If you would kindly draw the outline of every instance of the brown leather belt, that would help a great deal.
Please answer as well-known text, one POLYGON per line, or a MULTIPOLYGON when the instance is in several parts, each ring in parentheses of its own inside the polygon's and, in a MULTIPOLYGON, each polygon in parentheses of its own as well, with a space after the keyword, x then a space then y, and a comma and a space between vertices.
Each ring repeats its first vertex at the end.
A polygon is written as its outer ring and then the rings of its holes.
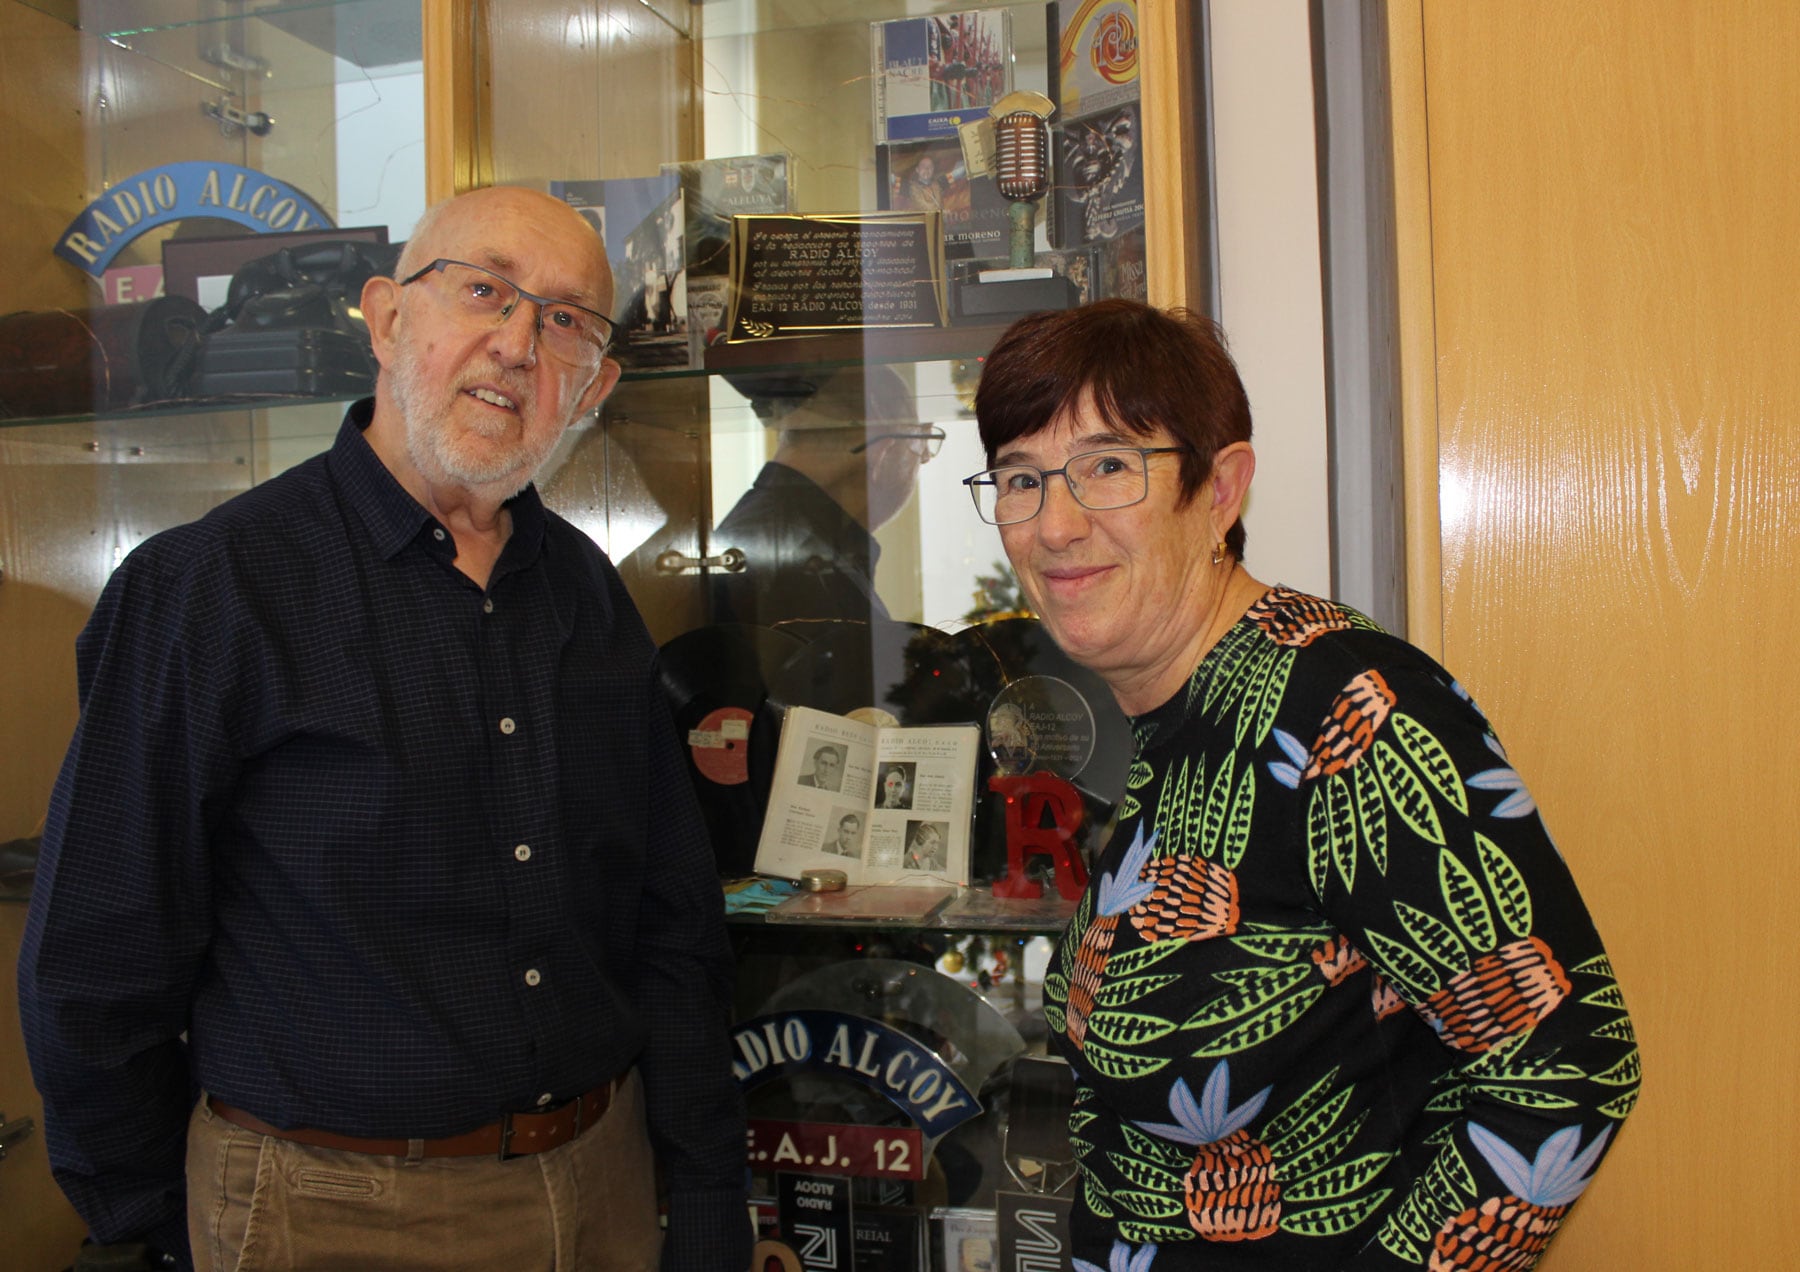
POLYGON ((505 1114, 499 1121, 452 1137, 416 1141, 355 1137, 310 1128, 278 1129, 253 1115, 211 1096, 208 1105, 217 1116, 258 1134, 313 1146, 373 1155, 443 1157, 494 1155, 501 1160, 549 1150, 571 1141, 600 1121, 625 1078, 617 1078, 543 1112, 505 1114))

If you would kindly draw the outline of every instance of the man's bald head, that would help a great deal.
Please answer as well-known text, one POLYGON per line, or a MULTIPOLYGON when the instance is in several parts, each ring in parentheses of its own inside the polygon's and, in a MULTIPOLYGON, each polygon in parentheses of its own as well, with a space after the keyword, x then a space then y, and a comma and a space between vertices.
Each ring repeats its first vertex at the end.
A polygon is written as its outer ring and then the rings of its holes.
MULTIPOLYGON (((396 278, 407 278, 441 257, 492 267, 489 261, 475 259, 483 225, 496 218, 518 217, 544 235, 550 247, 575 275, 586 300, 573 295, 560 297, 609 314, 613 297, 613 280, 604 245, 591 224, 569 205, 541 191, 519 186, 495 186, 475 189, 434 204, 418 219, 396 265, 396 278)), ((530 288, 526 280, 514 280, 530 288)))

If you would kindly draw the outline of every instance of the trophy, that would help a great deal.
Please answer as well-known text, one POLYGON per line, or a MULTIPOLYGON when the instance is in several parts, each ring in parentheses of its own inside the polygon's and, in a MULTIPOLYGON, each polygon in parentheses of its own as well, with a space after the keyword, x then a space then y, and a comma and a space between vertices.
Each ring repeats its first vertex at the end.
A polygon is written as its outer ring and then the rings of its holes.
POLYGON ((1021 90, 1005 95, 988 110, 993 127, 993 165, 998 189, 1009 202, 1009 259, 1007 268, 982 270, 958 289, 957 308, 960 319, 982 321, 1006 320, 1040 310, 1069 308, 1078 298, 1073 283, 1048 268, 1035 266, 1034 236, 1037 205, 1050 187, 1049 120, 1056 108, 1049 98, 1033 91, 1021 90))

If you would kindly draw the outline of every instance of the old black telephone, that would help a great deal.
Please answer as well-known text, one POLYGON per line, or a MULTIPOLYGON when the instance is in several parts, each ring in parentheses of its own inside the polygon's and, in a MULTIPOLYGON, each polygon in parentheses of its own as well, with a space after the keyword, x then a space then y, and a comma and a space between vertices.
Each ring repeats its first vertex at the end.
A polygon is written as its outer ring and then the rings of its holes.
POLYGON ((347 240, 318 243, 298 248, 284 248, 244 264, 232 278, 225 304, 209 317, 208 330, 220 330, 228 326, 262 330, 305 328, 343 331, 366 339, 366 328, 359 309, 361 289, 371 276, 391 274, 401 245, 380 245, 347 240))
POLYGON ((372 391, 376 372, 367 326, 360 309, 360 294, 369 277, 391 274, 402 246, 331 240, 297 248, 283 248, 241 266, 229 286, 226 303, 209 316, 200 353, 196 392, 203 397, 357 397, 372 391))

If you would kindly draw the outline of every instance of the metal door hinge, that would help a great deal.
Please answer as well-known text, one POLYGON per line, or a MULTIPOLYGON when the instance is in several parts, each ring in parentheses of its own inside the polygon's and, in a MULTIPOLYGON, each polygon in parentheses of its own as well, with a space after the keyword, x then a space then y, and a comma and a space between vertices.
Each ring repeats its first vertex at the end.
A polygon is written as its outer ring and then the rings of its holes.
POLYGON ((222 134, 230 138, 245 129, 257 137, 265 136, 274 128, 274 120, 267 113, 260 111, 246 111, 222 97, 215 101, 201 103, 203 113, 217 120, 222 134))
POLYGON ((659 554, 654 563, 658 573, 669 575, 716 570, 731 573, 741 572, 746 568, 747 558, 741 549, 729 548, 717 555, 705 557, 689 557, 672 549, 659 554))

